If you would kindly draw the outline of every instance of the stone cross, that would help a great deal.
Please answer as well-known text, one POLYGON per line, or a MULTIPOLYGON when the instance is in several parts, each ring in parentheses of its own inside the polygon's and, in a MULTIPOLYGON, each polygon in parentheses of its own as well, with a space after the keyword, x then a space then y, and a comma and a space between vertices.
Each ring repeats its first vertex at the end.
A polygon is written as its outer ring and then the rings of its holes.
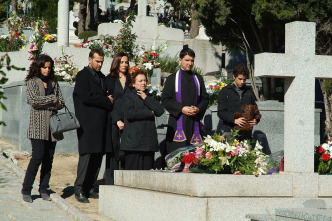
POLYGON ((68 46, 69 44, 69 0, 59 0, 58 5, 58 20, 57 29, 58 33, 57 34, 58 38, 57 42, 59 47, 60 46, 68 46))
POLYGON ((285 31, 286 35, 285 42, 285 54, 277 53, 263 53, 255 55, 255 76, 264 77, 274 77, 285 78, 285 91, 284 128, 284 144, 285 172, 310 173, 314 173, 314 114, 315 92, 315 79, 321 79, 332 78, 332 56, 315 55, 315 39, 316 31, 315 23, 311 22, 301 22, 297 21, 286 24, 285 31))
POLYGON ((147 0, 138 0, 138 16, 146 16, 147 14, 147 0))

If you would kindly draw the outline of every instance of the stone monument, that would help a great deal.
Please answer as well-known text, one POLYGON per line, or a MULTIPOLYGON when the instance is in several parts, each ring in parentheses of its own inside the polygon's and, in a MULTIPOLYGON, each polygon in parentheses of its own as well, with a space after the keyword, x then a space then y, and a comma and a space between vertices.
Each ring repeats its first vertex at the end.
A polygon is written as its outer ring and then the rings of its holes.
MULTIPOLYGON (((315 23, 303 22, 294 22, 286 25, 286 54, 277 54, 265 53, 257 55, 255 60, 256 74, 260 76, 286 77, 285 114, 285 172, 273 175, 265 175, 257 177, 250 175, 223 175, 161 172, 155 171, 115 171, 115 186, 100 186, 99 212, 116 220, 246 220, 246 214, 272 214, 277 209, 300 208, 323 209, 332 208, 332 190, 331 185, 332 177, 314 173, 314 78, 332 78, 332 56, 315 56, 315 23)), ((256 216, 253 220, 259 220, 256 216)))

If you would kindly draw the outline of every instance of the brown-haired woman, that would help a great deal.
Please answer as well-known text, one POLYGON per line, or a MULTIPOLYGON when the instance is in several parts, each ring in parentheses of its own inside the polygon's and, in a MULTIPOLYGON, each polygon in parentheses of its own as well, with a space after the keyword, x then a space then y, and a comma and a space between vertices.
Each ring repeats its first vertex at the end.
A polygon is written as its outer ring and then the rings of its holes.
POLYGON ((27 168, 22 189, 23 200, 32 203, 31 190, 39 167, 41 164, 40 180, 39 191, 43 200, 51 200, 47 191, 51 174, 52 165, 55 149, 56 141, 63 139, 63 134, 52 135, 50 132, 50 119, 52 112, 62 108, 64 101, 54 73, 54 62, 50 56, 42 54, 39 57, 37 61, 33 62, 25 79, 27 87, 26 91, 28 100, 31 105, 28 133, 28 137, 31 141, 32 149, 32 157, 27 168))
POLYGON ((125 170, 148 170, 153 168, 154 162, 154 152, 159 151, 155 120, 155 116, 160 117, 164 112, 164 107, 146 90, 147 78, 147 72, 141 69, 134 72, 130 77, 130 90, 123 95, 122 100, 122 110, 124 117, 124 123, 125 125, 121 143, 120 150, 125 152, 125 170))
POLYGON ((109 115, 108 128, 108 134, 110 135, 107 146, 108 145, 112 146, 112 152, 107 154, 106 155, 106 163, 105 180, 105 184, 110 185, 114 185, 114 170, 118 170, 120 168, 119 164, 121 163, 123 166, 123 162, 120 162, 120 154, 119 148, 121 136, 122 131, 124 127, 123 116, 122 112, 119 109, 120 103, 120 99, 129 87, 129 76, 128 72, 129 64, 129 59, 127 54, 120 52, 114 56, 111 66, 109 75, 107 76, 105 81, 108 95, 112 95, 114 99, 114 103, 113 108, 109 115))

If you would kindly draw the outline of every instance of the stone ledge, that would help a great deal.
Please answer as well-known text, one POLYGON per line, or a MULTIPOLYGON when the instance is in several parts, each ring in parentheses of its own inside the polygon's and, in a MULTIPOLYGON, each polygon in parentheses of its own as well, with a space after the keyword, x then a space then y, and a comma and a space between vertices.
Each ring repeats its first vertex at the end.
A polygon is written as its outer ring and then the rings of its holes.
POLYGON ((332 195, 332 184, 331 186, 332 180, 332 176, 330 175, 319 175, 319 184, 318 195, 322 197, 331 197, 332 195))
POLYGON ((300 208, 307 209, 309 204, 311 208, 313 204, 319 206, 324 204, 326 208, 332 208, 332 198, 317 199, 305 198, 275 197, 270 198, 266 197, 193 197, 176 194, 117 186, 112 186, 102 185, 100 187, 99 212, 115 220, 128 221, 126 220, 145 221, 167 221, 171 220, 192 221, 216 221, 225 220, 238 221, 249 220, 246 217, 247 214, 262 214, 274 215, 276 208, 300 208), (315 203, 310 202, 315 200, 315 203))
POLYGON ((154 171, 133 171, 119 170, 115 172, 115 185, 143 189, 193 196, 200 197, 216 197, 231 196, 235 197, 239 196, 246 197, 262 197, 266 196, 275 197, 293 197, 293 175, 265 175, 257 177, 253 175, 236 175, 187 173, 178 173, 154 171))

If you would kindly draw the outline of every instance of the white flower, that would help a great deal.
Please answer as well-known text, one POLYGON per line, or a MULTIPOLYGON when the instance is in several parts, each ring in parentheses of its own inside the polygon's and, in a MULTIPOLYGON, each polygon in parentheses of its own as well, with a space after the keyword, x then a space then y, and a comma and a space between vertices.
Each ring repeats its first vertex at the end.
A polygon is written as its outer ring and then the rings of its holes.
POLYGON ((321 147, 325 150, 328 150, 329 149, 329 145, 327 143, 325 143, 321 145, 323 146, 321 147))
POLYGON ((145 67, 145 69, 150 70, 152 70, 153 66, 152 63, 145 63, 143 64, 145 67))
POLYGON ((256 143, 255 150, 257 150, 262 151, 263 147, 261 145, 257 140, 256 143))

